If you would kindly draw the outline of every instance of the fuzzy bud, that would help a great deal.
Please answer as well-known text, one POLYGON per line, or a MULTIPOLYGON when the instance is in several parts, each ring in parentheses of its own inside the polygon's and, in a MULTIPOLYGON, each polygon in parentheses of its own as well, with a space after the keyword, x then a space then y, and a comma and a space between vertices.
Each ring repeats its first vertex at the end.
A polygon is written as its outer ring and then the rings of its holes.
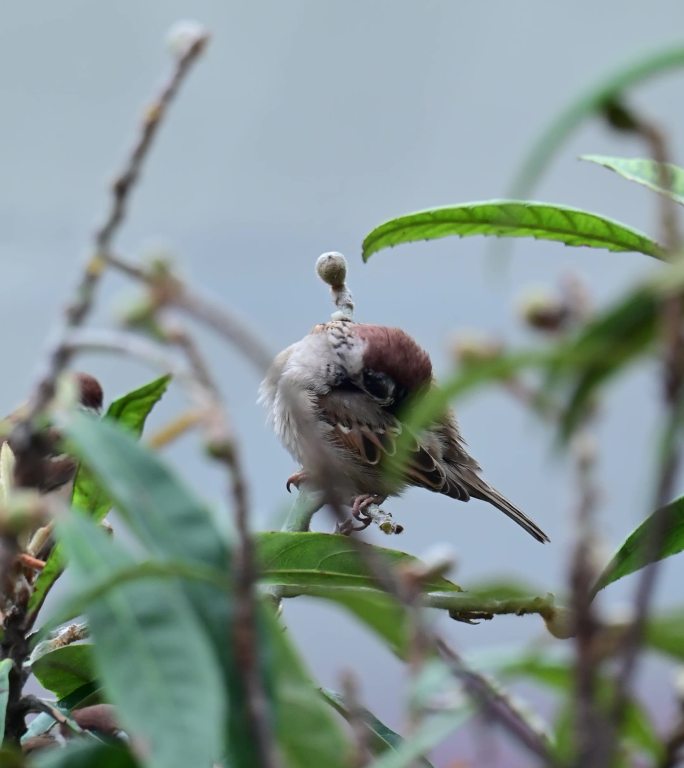
POLYGON ((530 328, 547 333, 557 333, 565 330, 571 318, 571 313, 567 305, 558 298, 542 291, 537 291, 526 296, 520 304, 520 313, 523 320, 530 328))
POLYGON ((208 37, 207 29, 200 23, 194 20, 179 20, 172 25, 169 30, 166 38, 168 49, 175 58, 181 58, 185 56, 193 46, 197 45, 200 41, 205 41, 208 37))
POLYGON ((327 252, 318 257, 316 264, 316 271, 319 277, 326 283, 334 288, 338 288, 344 285, 346 279, 347 265, 345 257, 340 252, 327 252))
POLYGON ((457 363, 464 365, 483 363, 496 360, 500 357, 504 350, 504 345, 502 341, 494 337, 472 332, 465 334, 459 335, 452 344, 452 353, 457 363))

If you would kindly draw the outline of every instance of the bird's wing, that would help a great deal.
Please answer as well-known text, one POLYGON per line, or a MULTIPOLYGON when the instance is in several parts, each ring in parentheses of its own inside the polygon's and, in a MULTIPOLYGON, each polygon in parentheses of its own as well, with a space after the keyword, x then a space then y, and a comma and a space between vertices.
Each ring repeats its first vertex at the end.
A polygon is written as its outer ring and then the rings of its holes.
POLYGON ((330 438, 340 446, 348 450, 363 464, 369 467, 385 466, 398 472, 402 483, 419 486, 436 492, 445 493, 452 491, 458 498, 469 499, 469 494, 465 487, 456 488, 453 478, 448 477, 434 449, 411 433, 402 442, 407 441, 407 450, 404 457, 396 457, 400 435, 407 434, 408 428, 388 409, 379 404, 363 392, 345 389, 332 391, 318 398, 318 407, 321 418, 332 427, 330 438), (402 463, 392 466, 394 459, 402 463))

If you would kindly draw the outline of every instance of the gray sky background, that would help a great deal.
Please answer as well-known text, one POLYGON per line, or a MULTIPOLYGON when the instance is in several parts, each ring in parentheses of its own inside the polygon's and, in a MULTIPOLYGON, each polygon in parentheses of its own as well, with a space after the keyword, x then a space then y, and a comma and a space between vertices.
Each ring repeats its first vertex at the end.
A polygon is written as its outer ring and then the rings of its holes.
MULTIPOLYGON (((163 36, 177 18, 199 18, 214 34, 208 54, 193 73, 156 144, 120 241, 121 252, 136 258, 161 244, 173 250, 184 273, 248 319, 276 351, 300 337, 332 311, 326 289, 312 273, 317 254, 334 249, 347 254, 358 319, 403 327, 431 352, 438 372, 450 371, 449 340, 459 330, 478 327, 520 344, 535 340, 515 323, 515 301, 532 286, 552 286, 571 269, 582 274, 600 304, 657 266, 644 256, 571 249, 552 244, 518 240, 505 263, 491 260, 485 239, 449 240, 381 252, 363 266, 359 247, 365 233, 388 217, 428 206, 500 197, 533 138, 575 94, 633 57, 682 40, 684 6, 675 0, 643 3, 456 2, 313 2, 132 2, 44 1, 6 5, 0 27, 1 165, 4 181, 0 193, 0 317, 6 374, 0 382, 0 402, 7 411, 23 398, 36 372, 37 357, 74 284, 94 224, 105 208, 105 185, 130 143, 142 108, 169 65, 163 36)), ((547 529, 553 542, 543 548, 484 503, 464 505, 417 490, 388 505, 407 533, 384 543, 419 554, 437 541, 453 544, 460 564, 455 579, 465 586, 502 573, 537 584, 545 591, 562 591, 573 528, 573 480, 566 464, 553 453, 550 433, 505 395, 490 390, 458 407, 463 433, 488 478, 547 529)), ((650 493, 651 449, 658 422, 659 388, 654 369, 635 371, 613 388, 600 427, 603 532, 607 556, 644 513, 650 493)), ((328 606, 296 602, 285 614, 314 671, 330 686, 345 663, 362 671, 364 698, 389 722, 400 727, 401 667, 367 634, 328 606)), ((574 136, 534 194, 540 199, 592 209, 654 233, 654 196, 576 158, 583 153, 643 155, 638 143, 591 123, 574 136)), ((256 525, 267 528, 290 501, 283 487, 294 465, 271 433, 255 400, 259 377, 217 339, 204 335, 243 443, 256 525)), ((639 87, 631 102, 669 128, 676 159, 682 160, 682 73, 639 87)), ((444 625, 457 646, 464 650, 526 642, 542 635, 537 620, 501 619, 478 627, 444 625)), ((168 453, 222 515, 223 478, 202 462, 190 437, 168 453)), ((79 363, 101 377, 110 398, 152 377, 142 366, 99 356, 79 363)), ((117 278, 105 283, 96 320, 106 323, 136 292, 117 278)), ((682 565, 668 564, 658 597, 662 605, 679 601, 682 565)), ((605 597, 617 611, 634 586, 625 581, 605 597)), ((155 416, 156 425, 180 407, 182 399, 173 393, 155 416)))

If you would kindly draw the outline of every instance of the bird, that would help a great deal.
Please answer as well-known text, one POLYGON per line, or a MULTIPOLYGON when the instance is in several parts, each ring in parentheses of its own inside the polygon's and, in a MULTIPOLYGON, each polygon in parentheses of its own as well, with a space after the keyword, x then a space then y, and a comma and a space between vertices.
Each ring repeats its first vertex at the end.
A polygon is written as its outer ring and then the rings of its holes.
POLYGON ((280 440, 303 468, 288 479, 288 487, 306 481, 321 484, 321 462, 325 462, 325 478, 334 478, 335 492, 350 503, 353 517, 362 523, 358 531, 371 523, 366 511, 371 504, 382 504, 388 496, 396 496, 408 487, 416 486, 465 502, 472 498, 486 501, 504 513, 539 542, 550 541, 542 529, 481 477, 479 464, 469 455, 452 411, 445 412, 419 434, 405 435, 402 441, 410 446, 407 455, 398 468, 399 476, 386 470, 397 450, 399 436, 409 430, 404 413, 407 405, 420 399, 435 386, 431 361, 427 352, 403 329, 356 322, 348 318, 338 318, 316 325, 308 335, 277 354, 260 386, 259 400, 267 409, 269 420, 280 440))

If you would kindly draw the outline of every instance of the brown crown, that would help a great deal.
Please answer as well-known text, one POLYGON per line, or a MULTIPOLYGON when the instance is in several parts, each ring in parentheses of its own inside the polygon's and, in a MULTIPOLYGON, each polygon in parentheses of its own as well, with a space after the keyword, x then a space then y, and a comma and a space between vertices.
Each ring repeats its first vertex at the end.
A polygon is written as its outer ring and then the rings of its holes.
POLYGON ((432 377, 432 368, 429 356, 410 336, 400 329, 373 325, 358 324, 354 330, 366 343, 364 358, 364 365, 371 369, 385 373, 410 393, 414 392, 429 383, 432 377))

